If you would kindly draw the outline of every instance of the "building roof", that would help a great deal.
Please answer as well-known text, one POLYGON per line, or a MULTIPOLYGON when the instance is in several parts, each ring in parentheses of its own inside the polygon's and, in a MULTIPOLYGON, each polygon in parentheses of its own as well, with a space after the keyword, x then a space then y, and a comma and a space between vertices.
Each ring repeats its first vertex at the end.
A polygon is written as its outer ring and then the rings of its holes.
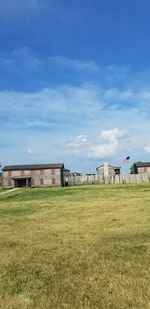
POLYGON ((70 170, 69 169, 65 169, 62 171, 70 173, 70 170))
MULTIPOLYGON (((113 168, 116 169, 121 169, 121 167, 111 166, 113 165, 108 164, 108 166, 113 168)), ((104 163, 103 165, 97 167, 96 169, 104 167, 104 163)))
POLYGON ((144 166, 149 167, 150 167, 150 162, 139 162, 135 164, 137 165, 135 166, 140 167, 146 167, 144 166))
POLYGON ((54 163, 52 164, 40 164, 24 165, 12 165, 4 166, 2 170, 3 171, 21 170, 32 170, 47 169, 60 168, 58 169, 64 168, 64 164, 62 163, 54 163))

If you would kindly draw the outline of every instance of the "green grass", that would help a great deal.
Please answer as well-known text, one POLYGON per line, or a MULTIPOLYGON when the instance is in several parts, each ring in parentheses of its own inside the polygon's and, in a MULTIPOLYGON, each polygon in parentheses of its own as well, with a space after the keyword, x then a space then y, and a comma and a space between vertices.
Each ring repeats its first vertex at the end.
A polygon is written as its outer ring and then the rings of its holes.
POLYGON ((150 308, 150 275, 149 271, 150 251, 150 184, 142 185, 109 185, 103 186, 99 185, 79 186, 63 188, 41 189, 24 189, 0 196, 0 308, 27 309, 37 308, 42 309, 57 308, 82 309, 111 308, 109 309, 150 308))

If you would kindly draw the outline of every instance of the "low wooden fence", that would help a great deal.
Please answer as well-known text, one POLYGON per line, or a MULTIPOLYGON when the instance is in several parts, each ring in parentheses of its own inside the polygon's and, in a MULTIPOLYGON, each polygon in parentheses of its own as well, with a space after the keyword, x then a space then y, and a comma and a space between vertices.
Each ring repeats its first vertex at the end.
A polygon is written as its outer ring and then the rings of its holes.
POLYGON ((124 174, 112 176, 104 177, 105 176, 92 175, 70 176, 69 181, 69 185, 86 184, 120 184, 139 183, 149 183, 150 181, 150 174, 144 173, 146 174, 132 174, 124 175, 124 174))

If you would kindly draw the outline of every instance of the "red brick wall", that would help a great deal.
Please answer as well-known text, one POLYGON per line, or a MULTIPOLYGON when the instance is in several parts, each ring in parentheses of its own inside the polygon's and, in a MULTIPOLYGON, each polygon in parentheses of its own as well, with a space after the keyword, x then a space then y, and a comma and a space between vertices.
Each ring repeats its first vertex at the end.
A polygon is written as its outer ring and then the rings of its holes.
POLYGON ((24 170, 20 170, 20 176, 24 176, 24 170))
POLYGON ((43 176, 44 176, 44 169, 41 169, 40 171, 40 175, 43 176))
POLYGON ((35 171, 33 170, 31 170, 31 176, 34 176, 35 175, 35 171))
POLYGON ((54 169, 52 169, 52 175, 55 175, 56 174, 56 170, 54 169))

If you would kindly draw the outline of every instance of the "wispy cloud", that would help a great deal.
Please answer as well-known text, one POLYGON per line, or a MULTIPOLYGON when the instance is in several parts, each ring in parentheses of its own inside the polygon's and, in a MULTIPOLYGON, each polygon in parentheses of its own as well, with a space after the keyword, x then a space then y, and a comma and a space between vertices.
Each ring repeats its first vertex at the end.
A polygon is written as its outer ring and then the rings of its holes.
MULTIPOLYGON (((60 55, 56 56, 47 55, 43 57, 38 56, 33 50, 26 46, 14 50, 10 52, 5 53, 5 55, 0 55, 0 69, 4 72, 8 73, 9 72, 16 74, 20 74, 29 72, 30 74, 38 69, 39 75, 33 77, 41 82, 40 72, 42 74, 42 78, 48 80, 49 72, 55 70, 58 72, 65 74, 67 71, 68 78, 72 77, 72 73, 79 81, 79 78, 84 76, 90 80, 97 79, 103 83, 105 80, 106 84, 107 84, 122 80, 128 80, 129 72, 128 68, 122 67, 118 67, 114 65, 103 66, 91 60, 85 59, 76 59, 65 57, 60 55)), ((116 93, 114 88, 112 95, 116 93)))
POLYGON ((35 71, 39 70, 42 65, 42 63, 34 54, 30 49, 26 47, 21 47, 23 48, 17 49, 15 50, 10 53, 9 53, 3 57, 1 55, 0 60, 0 66, 1 70, 8 72, 13 72, 13 73, 21 75, 27 71, 27 70, 31 72, 31 71, 35 71))
POLYGON ((20 19, 21 17, 26 18, 27 18, 33 14, 40 12, 43 9, 45 9, 46 1, 36 0, 28 0, 24 1, 16 0, 11 1, 7 0, 1 0, 1 6, 0 15, 1 21, 6 21, 10 22, 15 19, 18 18, 20 19))
POLYGON ((61 1, 57 0, 28 0, 24 1, 22 0, 12 0, 14 1, 6 0, 1 0, 0 21, 0 23, 9 24, 9 25, 18 23, 18 22, 22 23, 22 21, 27 22, 25 23, 30 22, 30 23, 33 28, 33 20, 40 20, 41 23, 44 20, 48 21, 47 22, 47 26, 48 26, 53 22, 60 23, 64 23, 71 22, 72 20, 76 21, 77 16, 75 11, 61 3, 61 1))
POLYGON ((98 71, 99 67, 93 61, 81 60, 75 59, 71 59, 66 57, 58 56, 49 57, 49 60, 60 66, 68 67, 77 70, 83 70, 94 71, 98 71))
POLYGON ((150 91, 141 89, 138 92, 130 89, 125 90, 113 89, 104 89, 100 88, 96 85, 87 83, 77 87, 67 85, 42 89, 43 90, 32 92, 0 91, 0 98, 1 126, 7 125, 15 126, 21 123, 24 128, 28 126, 45 128, 52 127, 52 125, 61 125, 66 122, 75 126, 75 123, 79 124, 88 125, 91 123, 95 128, 101 126, 102 129, 104 126, 115 127, 115 123, 122 127, 125 126, 132 128, 136 123, 136 128, 134 131, 142 132, 149 122, 150 110, 149 111, 150 97, 150 91), (138 128, 140 122, 143 125, 138 128))
POLYGON ((121 80, 125 81, 128 77, 131 72, 129 68, 129 67, 118 66, 111 64, 112 65, 102 66, 99 68, 102 74, 104 75, 105 79, 111 82, 115 80, 115 81, 117 80, 121 80))
MULTIPOLYGON (((101 110, 101 105, 100 101, 98 97, 98 89, 96 90, 95 86, 89 85, 84 85, 80 87, 74 87, 64 86, 56 88, 43 89, 42 91, 31 93, 24 93, 20 92, 6 91, 0 92, 0 101, 1 99, 0 111, 8 114, 6 115, 16 119, 24 122, 25 120, 34 119, 33 125, 35 121, 41 121, 49 116, 51 120, 54 115, 63 117, 65 115, 68 117, 79 117, 83 113, 86 117, 91 119, 97 112, 101 110)), ((4 124, 5 120, 4 118, 3 122, 4 124)))
POLYGON ((25 154, 26 153, 29 155, 34 155, 35 153, 35 151, 30 148, 28 148, 25 150, 25 154))
MULTIPOLYGON (((26 157, 35 159, 32 153, 35 149, 43 149, 43 155, 38 154, 38 158, 46 158, 50 160, 49 155, 56 160, 74 160, 85 157, 92 160, 104 158, 116 159, 120 156, 124 157, 126 153, 130 153, 131 157, 136 156, 135 160, 143 160, 149 153, 149 137, 150 125, 149 118, 150 114, 149 107, 149 96, 150 92, 148 89, 144 90, 139 88, 138 92, 133 89, 121 90, 117 88, 113 89, 105 89, 93 84, 84 84, 77 87, 66 85, 48 88, 33 92, 26 92, 4 91, 0 91, 0 110, 1 134, 4 140, 14 140, 16 148, 12 149, 12 145, 10 142, 10 148, 11 158, 13 158, 12 152, 17 151, 17 157, 26 160, 26 157), (57 143, 60 148, 59 153, 53 145, 57 143), (24 149, 28 150, 25 154, 24 149), (28 147, 24 145, 33 145, 28 147)), ((4 152, 1 152, 2 157, 4 152)))
POLYGON ((44 155, 44 153, 40 151, 38 151, 34 149, 33 150, 30 146, 29 148, 25 149, 25 154, 28 156, 36 157, 39 156, 44 155))

